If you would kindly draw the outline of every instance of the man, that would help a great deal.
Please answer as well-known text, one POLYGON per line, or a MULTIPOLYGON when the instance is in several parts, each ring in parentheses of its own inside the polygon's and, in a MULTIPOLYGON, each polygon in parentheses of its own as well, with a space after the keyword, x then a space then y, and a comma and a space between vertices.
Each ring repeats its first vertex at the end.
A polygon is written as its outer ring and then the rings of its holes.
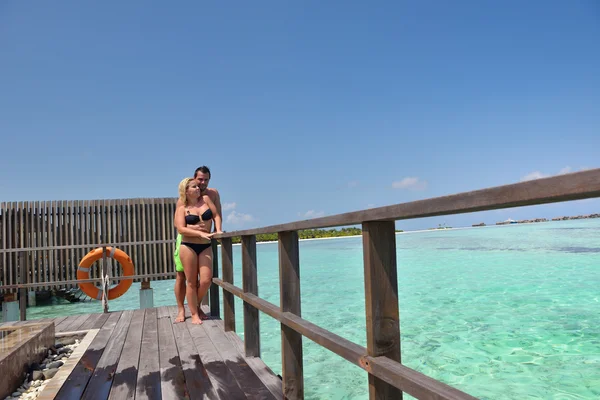
MULTIPOLYGON (((178 310, 178 314, 175 322, 183 322, 185 319, 184 308, 184 304, 186 292, 186 279, 182 264, 179 258, 179 249, 181 241, 181 235, 178 233, 174 257, 177 275, 174 289, 178 310)), ((206 166, 201 166, 195 170, 194 177, 203 195, 207 195, 215 205, 218 214, 222 216, 221 211, 220 195, 216 189, 208 187, 211 176, 210 169, 206 166)), ((201 319, 207 319, 206 315, 201 309, 200 303, 202 299, 198 297, 199 305, 199 314, 201 319)), ((182 201, 178 199, 176 208, 183 206, 182 201)), ((202 284, 207 282, 200 282, 198 289, 202 284)), ((212 231, 216 231, 216 226, 214 226, 212 231)), ((174 224, 177 229, 175 221, 174 224)), ((212 275, 210 278, 212 282, 212 275)))

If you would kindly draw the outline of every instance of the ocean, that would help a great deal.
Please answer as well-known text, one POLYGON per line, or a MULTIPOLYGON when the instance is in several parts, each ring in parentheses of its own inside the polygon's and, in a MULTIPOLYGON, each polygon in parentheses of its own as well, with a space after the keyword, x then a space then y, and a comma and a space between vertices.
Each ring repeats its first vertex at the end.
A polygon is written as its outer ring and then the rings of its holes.
MULTIPOLYGON (((600 393, 600 219, 590 219, 464 229, 403 233, 396 236, 397 250, 402 362, 409 367, 482 399, 598 399, 600 393)), ((362 242, 360 237, 300 241, 302 317, 351 341, 366 347, 362 242)), ((303 338, 305 399, 368 399, 367 375, 363 370, 305 338, 303 338)), ((258 243, 257 252, 259 297, 279 305, 277 243, 258 243)), ((281 373, 280 347, 281 343, 279 322, 261 312, 260 319, 262 359, 277 373, 281 373)), ((99 301, 74 304, 62 303, 28 308, 28 319, 97 312, 102 309, 99 301)), ((152 282, 155 306, 175 305, 172 281, 152 282)), ((139 305, 139 284, 134 284, 123 297, 110 302, 110 310, 136 309, 139 305)), ((239 246, 234 246, 234 284, 241 287, 241 254, 239 246)), ((238 333, 243 338, 242 301, 236 298, 236 325, 238 333)))

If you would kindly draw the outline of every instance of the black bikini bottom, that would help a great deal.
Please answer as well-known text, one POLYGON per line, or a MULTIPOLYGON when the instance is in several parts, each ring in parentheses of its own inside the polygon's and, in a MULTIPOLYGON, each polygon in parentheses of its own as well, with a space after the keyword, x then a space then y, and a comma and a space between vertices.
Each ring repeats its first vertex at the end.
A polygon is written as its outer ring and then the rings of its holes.
POLYGON ((205 250, 211 247, 211 243, 202 244, 186 242, 181 242, 181 245, 185 245, 195 251, 196 254, 199 255, 205 250))

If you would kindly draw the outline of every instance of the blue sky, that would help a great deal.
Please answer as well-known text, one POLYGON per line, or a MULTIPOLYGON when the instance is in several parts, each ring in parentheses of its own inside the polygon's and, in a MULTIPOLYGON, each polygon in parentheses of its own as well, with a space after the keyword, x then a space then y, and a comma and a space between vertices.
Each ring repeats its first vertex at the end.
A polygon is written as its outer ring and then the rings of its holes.
MULTIPOLYGON (((0 2, 0 201, 177 196, 177 183, 202 163, 212 167, 212 185, 220 190, 225 208, 225 230, 255 227, 426 198, 517 182, 528 177, 599 167, 600 129, 600 7, 597 1, 493 1, 421 2, 274 1, 223 3, 219 2, 76 1, 28 2, 7 0, 0 2)), ((402 222, 397 227, 414 230, 444 223, 455 227, 510 218, 549 217, 600 211, 600 202, 596 200, 402 222)))

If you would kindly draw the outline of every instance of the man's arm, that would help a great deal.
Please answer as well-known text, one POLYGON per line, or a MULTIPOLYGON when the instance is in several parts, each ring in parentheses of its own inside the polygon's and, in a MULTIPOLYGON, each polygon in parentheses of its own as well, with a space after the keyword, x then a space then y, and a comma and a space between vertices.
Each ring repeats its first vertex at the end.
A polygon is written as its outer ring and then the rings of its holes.
MULTIPOLYGON (((221 209, 221 206, 220 195, 218 191, 219 190, 213 189, 214 193, 214 204, 218 214, 222 222, 222 217, 223 217, 221 209)), ((216 222, 213 230, 215 232, 217 231, 217 227, 216 222)))

